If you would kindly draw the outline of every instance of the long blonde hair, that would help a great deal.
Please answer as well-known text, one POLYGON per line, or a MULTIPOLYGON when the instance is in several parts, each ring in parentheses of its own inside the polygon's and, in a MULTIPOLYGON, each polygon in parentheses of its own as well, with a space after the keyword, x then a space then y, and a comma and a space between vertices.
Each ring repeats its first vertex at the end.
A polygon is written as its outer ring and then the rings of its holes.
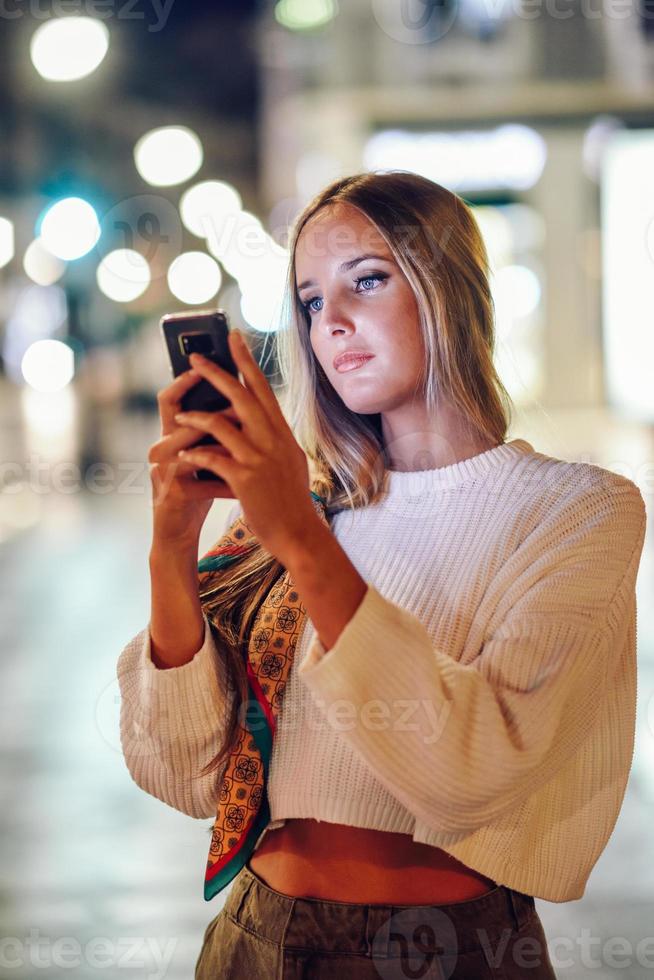
MULTIPOLYGON (((416 381, 431 413, 443 397, 459 412, 471 436, 503 444, 511 422, 512 402, 492 362, 495 342, 494 307, 489 285, 488 257, 480 230, 468 205, 454 193, 432 181, 407 171, 364 172, 333 181, 306 206, 293 223, 289 244, 289 262, 280 329, 275 335, 276 356, 281 382, 280 406, 296 439, 308 457, 312 489, 327 500, 327 518, 340 510, 371 505, 380 496, 388 460, 383 442, 380 415, 362 415, 349 410, 336 393, 312 351, 309 335, 309 317, 298 297, 294 257, 300 233, 317 213, 343 205, 354 206, 376 226, 408 281, 416 299, 425 354, 424 372, 416 381)), ((201 775, 222 768, 237 741, 240 708, 249 700, 245 664, 250 631, 262 601, 285 570, 276 559, 259 547, 239 561, 215 574, 199 595, 211 624, 219 655, 225 663, 231 700, 226 736, 218 753, 201 771, 201 775)))

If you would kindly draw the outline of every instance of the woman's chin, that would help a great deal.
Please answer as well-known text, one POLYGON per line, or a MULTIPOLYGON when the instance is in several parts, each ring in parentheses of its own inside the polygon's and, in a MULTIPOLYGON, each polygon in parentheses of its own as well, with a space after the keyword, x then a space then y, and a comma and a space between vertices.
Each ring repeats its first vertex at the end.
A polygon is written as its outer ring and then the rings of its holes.
POLYGON ((369 399, 364 400, 342 399, 345 406, 352 412, 361 415, 375 415, 386 410, 380 402, 369 399))

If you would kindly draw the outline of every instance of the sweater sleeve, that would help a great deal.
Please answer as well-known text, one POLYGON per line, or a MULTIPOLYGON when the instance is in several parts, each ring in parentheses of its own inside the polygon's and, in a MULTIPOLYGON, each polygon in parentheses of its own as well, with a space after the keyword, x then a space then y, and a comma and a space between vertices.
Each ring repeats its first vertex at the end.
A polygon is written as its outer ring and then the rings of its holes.
MULTIPOLYGON (((159 670, 151 659, 151 638, 148 626, 129 641, 119 656, 117 670, 121 698, 120 715, 120 734, 122 751, 129 772, 136 784, 147 793, 195 819, 215 816, 220 782, 224 771, 216 770, 207 775, 197 776, 200 768, 216 755, 224 737, 233 691, 227 682, 225 666, 216 649, 207 617, 203 614, 205 629, 203 644, 190 661, 178 667, 159 670)), ((237 501, 228 514, 226 530, 237 516, 241 503, 237 501)))
MULTIPOLYGON (((645 505, 637 486, 617 475, 610 485, 601 482, 552 512, 526 537, 502 571, 507 586, 495 603, 481 647, 470 662, 459 663, 433 641, 420 619, 386 599, 370 583, 362 602, 332 648, 327 652, 316 634, 297 672, 331 725, 357 751, 378 779, 414 816, 439 831, 468 834, 499 819, 556 774, 591 731, 623 650, 636 625, 635 583, 645 532, 645 505)), ((635 648, 628 653, 628 669, 636 669, 635 648)))

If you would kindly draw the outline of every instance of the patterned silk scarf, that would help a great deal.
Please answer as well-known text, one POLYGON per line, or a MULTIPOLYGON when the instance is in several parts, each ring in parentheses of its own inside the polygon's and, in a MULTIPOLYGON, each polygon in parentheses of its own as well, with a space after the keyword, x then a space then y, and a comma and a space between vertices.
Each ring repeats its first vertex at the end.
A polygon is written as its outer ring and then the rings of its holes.
MULTIPOLYGON (((246 728, 239 724, 240 733, 236 747, 229 757, 221 787, 205 875, 204 898, 209 902, 235 877, 250 857, 260 836, 270 821, 270 812, 266 790, 273 738, 287 680, 306 613, 288 572, 284 571, 262 603, 251 628, 247 656, 248 710, 244 712, 246 728)), ((218 543, 199 561, 198 570, 201 584, 256 545, 257 540, 241 516, 231 526, 218 543)), ((316 510, 323 521, 328 524, 324 498, 310 490, 316 510)))

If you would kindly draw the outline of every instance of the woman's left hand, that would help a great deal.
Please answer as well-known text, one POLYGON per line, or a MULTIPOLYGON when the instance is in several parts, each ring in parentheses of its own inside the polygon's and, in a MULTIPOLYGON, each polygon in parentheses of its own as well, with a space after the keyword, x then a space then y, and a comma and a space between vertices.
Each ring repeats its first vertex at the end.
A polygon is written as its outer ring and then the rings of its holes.
POLYGON ((314 523, 319 521, 310 492, 309 471, 307 456, 295 439, 270 386, 241 335, 230 330, 228 342, 233 357, 245 383, 211 361, 196 354, 189 355, 192 367, 229 400, 241 424, 241 428, 223 414, 197 411, 181 412, 174 417, 177 422, 212 435, 231 455, 218 455, 209 445, 178 453, 180 458, 198 467, 210 470, 226 481, 242 505, 244 519, 263 547, 283 564, 314 523))

